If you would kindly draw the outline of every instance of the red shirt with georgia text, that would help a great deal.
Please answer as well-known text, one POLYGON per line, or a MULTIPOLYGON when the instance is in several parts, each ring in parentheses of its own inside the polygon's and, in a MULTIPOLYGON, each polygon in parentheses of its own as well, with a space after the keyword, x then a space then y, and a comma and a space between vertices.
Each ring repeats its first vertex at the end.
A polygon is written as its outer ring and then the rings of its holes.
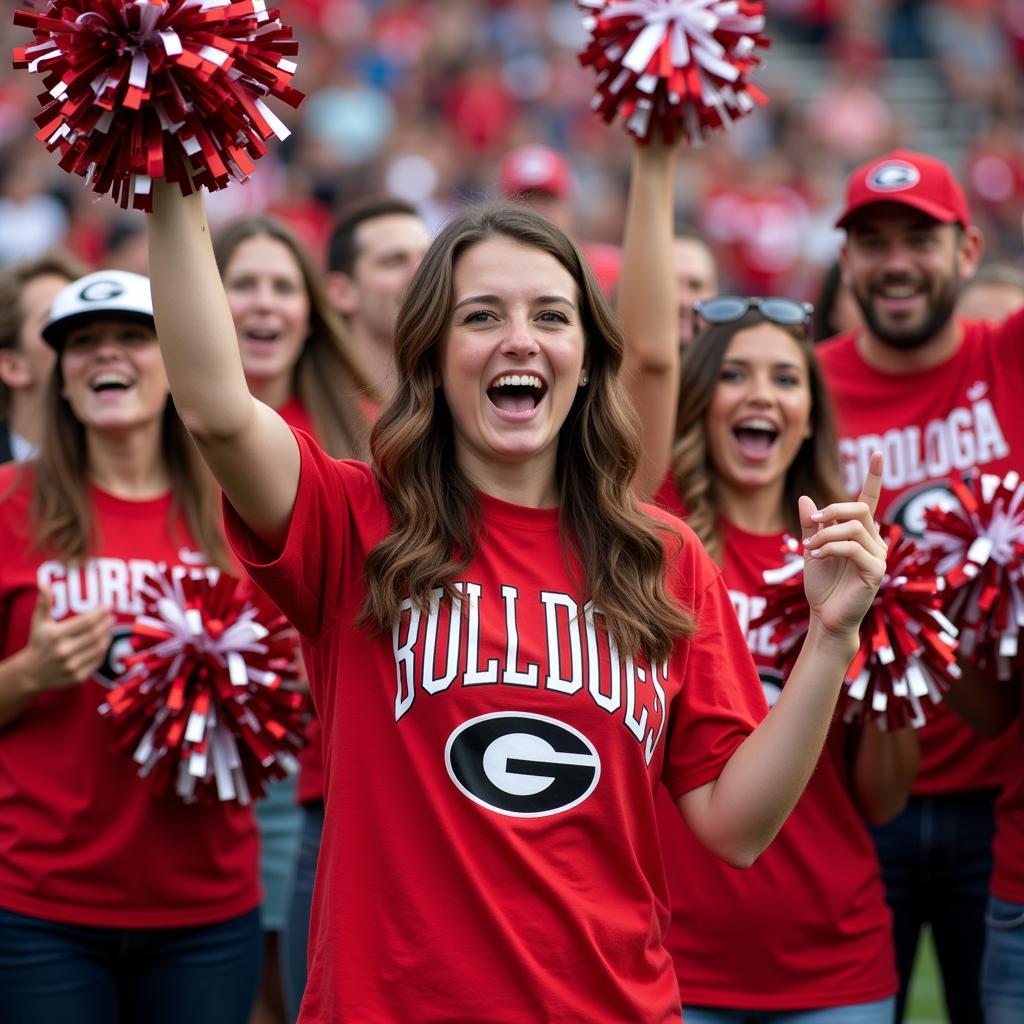
MULTIPOLYGON (((862 817, 851 796, 847 754, 852 729, 837 720, 806 789, 776 838, 749 870, 736 870, 710 854, 687 829, 664 786, 659 799, 659 821, 672 898, 672 921, 666 942, 674 959, 684 1006, 708 1006, 770 1011, 811 1009, 888 999, 899 988, 891 937, 891 922, 875 848, 862 817)), ((768 704, 773 706, 785 682, 775 666, 776 646, 771 640, 772 627, 749 628, 765 608, 763 571, 781 566, 784 534, 754 535, 725 522, 723 526, 723 576, 743 632, 760 673, 768 704)), ((657 494, 657 502, 676 515, 684 513, 671 475, 657 494)))
POLYGON ((662 940, 668 921, 668 897, 656 822, 655 791, 662 778, 676 797, 713 780, 764 712, 762 691, 719 573, 688 529, 659 514, 685 541, 670 536, 668 588, 700 625, 663 666, 626 656, 611 644, 598 611, 582 597, 559 532, 558 509, 529 509, 481 495, 477 553, 455 582, 459 601, 442 594, 428 612, 403 601, 399 620, 384 635, 355 624, 366 596, 365 557, 390 531, 387 509, 370 466, 331 459, 299 432, 301 477, 289 531, 280 554, 268 551, 227 508, 229 538, 254 579, 287 614, 302 636, 311 686, 323 722, 327 810, 313 902, 310 973, 299 1019, 304 1024, 344 1021, 484 1022, 502 1024, 531 1021, 653 1024, 681 1020, 674 966, 662 940))
POLYGON ((95 553, 80 565, 70 565, 30 550, 29 519, 32 468, 4 467, 0 476, 0 542, 0 657, 7 658, 26 646, 39 585, 49 586, 54 598, 53 618, 61 620, 103 604, 115 613, 116 624, 106 661, 94 678, 78 686, 42 693, 0 731, 0 908, 52 921, 113 928, 168 928, 210 924, 246 913, 259 904, 258 841, 252 810, 234 803, 186 804, 173 793, 157 798, 150 781, 139 778, 130 753, 113 751, 112 731, 97 709, 123 669, 119 659, 129 652, 130 625, 141 610, 136 588, 156 564, 188 573, 205 564, 183 521, 172 537, 169 525, 171 494, 149 501, 125 501, 94 487, 89 491, 98 533, 95 553))
MULTIPOLYGON (((922 534, 924 510, 931 505, 954 502, 948 483, 951 474, 1004 473, 1024 470, 1024 313, 1018 313, 1001 324, 960 321, 962 341, 954 356, 933 368, 909 374, 889 374, 868 365, 858 351, 856 333, 842 335, 818 348, 838 422, 846 490, 858 494, 872 450, 881 450, 886 456, 879 516, 904 526, 912 536, 922 534)), ((939 705, 920 732, 923 760, 913 793, 927 795, 996 788, 1005 781, 1007 740, 983 740, 946 705, 939 705)))

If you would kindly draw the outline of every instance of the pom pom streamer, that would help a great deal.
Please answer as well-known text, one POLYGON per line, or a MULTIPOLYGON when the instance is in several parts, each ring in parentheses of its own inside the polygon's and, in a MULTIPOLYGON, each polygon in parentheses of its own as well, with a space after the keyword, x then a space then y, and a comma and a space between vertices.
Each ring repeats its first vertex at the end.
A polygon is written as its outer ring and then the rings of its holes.
POLYGON ((247 178, 270 137, 287 138, 288 130, 264 102, 272 95, 295 107, 304 96, 290 86, 298 43, 264 0, 30 0, 28 9, 15 11, 14 24, 33 30, 32 43, 14 49, 14 67, 42 75, 45 91, 39 97, 44 109, 35 119, 39 137, 51 152, 59 152, 62 169, 84 177, 95 193, 111 195, 121 206, 152 211, 152 180, 159 177, 178 184, 185 195, 202 186, 212 191, 247 178))
POLYGON ((223 574, 211 581, 206 569, 186 578, 151 576, 140 589, 145 609, 135 622, 131 640, 134 653, 124 659, 127 671, 99 709, 115 729, 117 749, 131 750, 142 777, 151 777, 161 793, 173 788, 187 803, 214 794, 221 800, 245 804, 265 791, 266 781, 297 772, 296 752, 302 747, 310 710, 307 696, 294 687, 299 665, 295 632, 267 599, 248 584, 223 574))
POLYGON ((962 652, 983 667, 994 664, 999 679, 1009 679, 1013 660, 1018 656, 1024 614, 1024 484, 1015 471, 1002 478, 989 474, 981 475, 968 484, 956 476, 949 482, 959 507, 948 509, 934 507, 926 510, 924 540, 937 559, 936 569, 945 576, 951 592, 946 611, 960 627, 962 652))
MULTIPOLYGON (((843 719, 850 722, 873 721, 880 729, 923 726, 929 709, 940 702, 945 691, 961 674, 957 661, 957 630, 942 611, 944 581, 933 573, 928 555, 909 540, 899 526, 880 525, 881 537, 888 543, 887 570, 877 594, 862 623, 858 650, 847 673, 839 706, 843 719)), ((793 667, 809 625, 809 610, 803 588, 803 559, 798 555, 799 545, 795 540, 788 542, 789 563, 781 569, 765 573, 767 607, 753 626, 773 625, 773 640, 778 644, 778 666, 787 676, 793 667)))
POLYGON ((659 136, 669 143, 683 135, 696 145, 709 133, 726 129, 736 120, 767 102, 767 97, 748 77, 762 63, 755 49, 771 46, 765 34, 764 3, 759 0, 578 0, 590 39, 580 55, 581 65, 593 67, 597 73, 597 92, 592 105, 607 123, 620 116, 628 131, 644 141, 659 136))

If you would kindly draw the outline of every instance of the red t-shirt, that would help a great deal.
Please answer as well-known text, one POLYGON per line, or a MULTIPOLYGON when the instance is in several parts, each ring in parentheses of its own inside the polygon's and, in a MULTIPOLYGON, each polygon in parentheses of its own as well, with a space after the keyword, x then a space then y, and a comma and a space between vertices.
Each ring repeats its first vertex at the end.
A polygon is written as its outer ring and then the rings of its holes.
MULTIPOLYGON (((117 622, 108 658, 96 677, 80 686, 43 693, 0 732, 0 905, 10 911, 65 923, 121 928, 184 927, 218 922, 249 911, 260 903, 257 835, 251 808, 230 804, 186 804, 173 794, 157 797, 150 782, 140 778, 129 754, 112 750, 112 730, 97 712, 105 690, 117 680, 131 624, 141 609, 135 590, 154 564, 191 569, 205 562, 183 524, 172 536, 169 527, 170 495, 149 501, 125 501, 92 487, 90 496, 99 532, 95 554, 79 567, 31 552, 28 528, 31 468, 12 493, 0 502, 0 658, 8 657, 25 647, 39 584, 48 584, 55 598, 54 617, 59 620, 102 604, 114 611, 117 622)), ((0 495, 6 495, 15 478, 15 466, 0 468, 0 495)))
POLYGON ((300 1019, 303 1023, 344 1021, 633 1022, 680 1021, 678 989, 663 939, 669 908, 655 817, 655 791, 661 778, 676 796, 712 781, 761 716, 762 692, 719 573, 685 526, 683 550, 670 562, 669 587, 700 625, 664 667, 621 657, 595 623, 567 565, 555 509, 526 509, 482 495, 479 552, 457 582, 466 611, 453 617, 447 597, 428 616, 406 604, 392 632, 381 636, 354 625, 366 595, 366 554, 390 532, 387 510, 372 471, 365 463, 333 461, 300 432, 301 478, 288 536, 278 556, 263 547, 228 508, 229 537, 254 579, 286 613, 302 634, 312 690, 324 727, 327 810, 314 896, 310 971, 300 1019))
MULTIPOLYGON (((818 349, 837 416, 846 487, 851 494, 859 493, 871 452, 880 449, 886 456, 879 513, 888 521, 902 524, 911 535, 921 535, 924 509, 933 504, 954 501, 947 482, 953 472, 969 474, 979 471, 1002 475, 1012 469, 1024 470, 1024 418, 1021 414, 1021 396, 1024 392, 1024 313, 1018 313, 1000 325, 978 322, 961 322, 962 342, 956 353, 944 363, 919 373, 894 375, 870 367, 858 352, 855 333, 844 334, 818 349)), ((946 706, 940 704, 921 731, 922 766, 913 790, 914 794, 940 794, 1001 786, 1004 777, 1007 741, 982 739, 946 706)))
MULTIPOLYGON (((899 988, 891 939, 891 922, 875 849, 861 814, 850 795, 846 750, 851 730, 840 721, 834 724, 818 764, 804 792, 777 837, 749 870, 737 871, 710 854, 687 829, 664 787, 657 806, 672 900, 672 920, 666 943, 674 958, 683 1004, 761 1010, 800 1010, 888 999, 899 988)), ((775 703, 784 679, 776 668, 771 626, 751 631, 748 625, 764 611, 763 571, 781 566, 783 534, 754 535, 724 523, 723 576, 743 632, 759 670, 769 705, 775 703)), ((683 511, 671 476, 657 494, 657 502, 675 513, 683 511)))
MULTIPOLYGON (((323 752, 322 733, 319 718, 314 716, 310 722, 306 732, 307 743, 298 754, 300 769, 296 790, 296 800, 300 803, 322 801, 324 793, 323 752)), ((289 426, 315 436, 315 432, 311 417, 297 395, 293 394, 286 404, 276 410, 289 426)))

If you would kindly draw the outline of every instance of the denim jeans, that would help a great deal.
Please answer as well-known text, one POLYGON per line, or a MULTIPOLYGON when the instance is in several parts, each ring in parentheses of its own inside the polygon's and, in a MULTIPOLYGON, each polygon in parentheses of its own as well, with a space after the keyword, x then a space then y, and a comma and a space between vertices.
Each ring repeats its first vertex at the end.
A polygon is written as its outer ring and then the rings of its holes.
POLYGON ((230 1024, 246 1024, 256 991, 260 968, 262 935, 258 909, 214 925, 161 929, 121 929, 62 924, 0 909, 0 1019, 6 1024, 230 1024))
POLYGON ((1017 904, 991 897, 987 918, 987 933, 982 976, 982 984, 986 1024, 1020 1024, 1024 1019, 1024 904, 1017 904))
POLYGON ((312 898, 324 818, 324 807, 322 803, 303 804, 297 855, 293 863, 286 890, 285 920, 283 934, 282 957, 286 1004, 292 1021, 296 1020, 304 991, 307 977, 307 958, 312 898))
POLYGON ((893 1024, 895 1009, 895 997, 883 1000, 867 1003, 807 1010, 785 1011, 759 1011, 724 1009, 713 1007, 683 1007, 683 1024, 893 1024))
POLYGON ((905 810, 889 824, 873 830, 893 919, 895 948, 901 981, 896 1020, 902 1022, 907 989, 923 924, 931 927, 942 976, 948 1019, 953 1024, 982 1024, 980 978, 989 880, 991 872, 996 790, 944 795, 911 797, 905 810))

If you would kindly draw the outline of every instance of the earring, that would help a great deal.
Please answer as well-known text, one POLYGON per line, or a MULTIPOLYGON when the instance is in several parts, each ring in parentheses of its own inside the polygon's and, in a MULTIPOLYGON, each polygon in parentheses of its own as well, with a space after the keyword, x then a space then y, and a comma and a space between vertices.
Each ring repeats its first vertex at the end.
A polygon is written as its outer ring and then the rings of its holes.
POLYGON ((586 386, 589 382, 589 375, 584 374, 581 379, 581 386, 586 386))

